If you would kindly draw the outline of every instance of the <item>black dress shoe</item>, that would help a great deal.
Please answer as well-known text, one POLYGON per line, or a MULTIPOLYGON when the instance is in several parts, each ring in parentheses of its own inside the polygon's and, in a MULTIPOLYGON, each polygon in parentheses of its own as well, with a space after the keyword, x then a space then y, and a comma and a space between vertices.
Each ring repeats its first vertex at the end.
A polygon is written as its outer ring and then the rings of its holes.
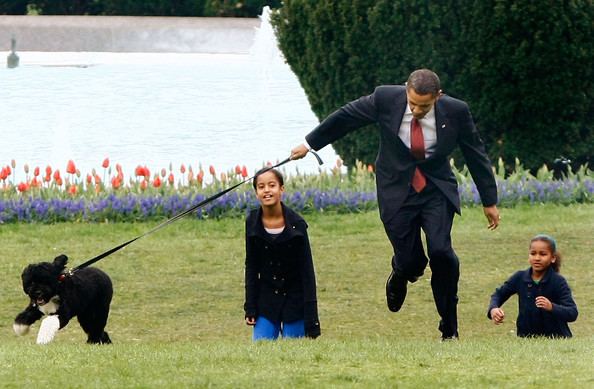
POLYGON ((387 305, 389 310, 393 312, 398 312, 401 308, 405 299, 407 291, 407 280, 396 276, 393 271, 392 271, 386 283, 386 289, 387 305))

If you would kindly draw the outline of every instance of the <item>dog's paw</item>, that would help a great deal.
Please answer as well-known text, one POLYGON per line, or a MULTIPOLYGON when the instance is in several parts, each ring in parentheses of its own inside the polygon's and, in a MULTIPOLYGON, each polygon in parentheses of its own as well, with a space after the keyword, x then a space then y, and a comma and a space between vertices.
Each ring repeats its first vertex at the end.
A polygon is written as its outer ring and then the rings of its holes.
POLYGON ((21 336, 26 335, 29 331, 30 327, 29 325, 17 323, 13 323, 13 329, 16 335, 21 336))
POLYGON ((40 328, 38 333, 37 340, 37 344, 47 344, 51 342, 55 336, 58 331, 60 327, 59 317, 56 315, 51 315, 42 320, 40 328))

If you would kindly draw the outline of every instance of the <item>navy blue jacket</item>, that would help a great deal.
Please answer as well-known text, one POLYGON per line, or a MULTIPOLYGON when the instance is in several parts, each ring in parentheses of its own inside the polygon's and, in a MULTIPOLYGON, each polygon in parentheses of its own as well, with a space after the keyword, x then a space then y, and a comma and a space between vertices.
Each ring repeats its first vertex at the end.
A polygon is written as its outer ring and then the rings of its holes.
POLYGON ((265 231, 262 221, 262 207, 252 210, 246 220, 245 302, 244 307, 246 317, 255 317, 262 316, 274 322, 288 322, 305 320, 306 336, 315 337, 320 334, 317 306, 315 274, 307 231, 307 223, 297 214, 282 203, 285 225, 283 232, 274 238, 265 231))
POLYGON ((572 336, 568 323, 577 320, 578 312, 569 287, 564 277, 550 268, 537 285, 532 279, 532 268, 517 272, 492 294, 487 314, 488 318, 492 319, 490 313, 493 308, 500 308, 514 293, 519 295, 519 312, 517 320, 517 335, 521 337, 533 336, 564 337, 568 338, 572 336), (539 296, 543 296, 551 301, 553 308, 550 313, 543 309, 536 307, 535 300, 539 296))

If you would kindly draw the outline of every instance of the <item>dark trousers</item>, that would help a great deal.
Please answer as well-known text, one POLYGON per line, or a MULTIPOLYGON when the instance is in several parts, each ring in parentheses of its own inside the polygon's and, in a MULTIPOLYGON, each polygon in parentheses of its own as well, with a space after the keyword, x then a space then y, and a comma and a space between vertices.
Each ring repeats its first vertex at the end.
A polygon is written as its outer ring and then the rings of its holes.
POLYGON ((451 245, 451 231, 455 210, 439 190, 429 181, 427 186, 420 194, 411 189, 404 204, 390 222, 384 224, 387 235, 394 249, 394 256, 392 260, 392 266, 396 276, 413 282, 422 275, 428 262, 432 271, 431 284, 433 295, 437 310, 441 318, 439 328, 442 333, 443 337, 457 336, 457 287, 459 279, 459 260, 451 245), (427 257, 424 251, 421 236, 421 228, 424 232, 427 244, 427 257))

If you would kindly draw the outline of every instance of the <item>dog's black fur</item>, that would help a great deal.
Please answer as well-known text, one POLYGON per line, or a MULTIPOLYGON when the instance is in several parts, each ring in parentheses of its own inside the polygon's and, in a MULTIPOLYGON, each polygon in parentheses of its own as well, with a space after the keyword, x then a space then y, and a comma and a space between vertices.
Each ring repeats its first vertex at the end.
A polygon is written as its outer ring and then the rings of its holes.
POLYGON ((99 269, 89 267, 78 270, 71 275, 60 276, 64 272, 68 258, 64 255, 60 255, 51 262, 43 262, 27 266, 22 273, 23 290, 30 298, 30 305, 15 318, 15 331, 18 326, 26 326, 26 329, 45 314, 54 314, 59 317, 60 329, 66 326, 72 317, 77 317, 82 328, 88 336, 87 343, 111 343, 108 333, 104 331, 108 318, 110 305, 113 293, 112 283, 108 275, 99 269))

